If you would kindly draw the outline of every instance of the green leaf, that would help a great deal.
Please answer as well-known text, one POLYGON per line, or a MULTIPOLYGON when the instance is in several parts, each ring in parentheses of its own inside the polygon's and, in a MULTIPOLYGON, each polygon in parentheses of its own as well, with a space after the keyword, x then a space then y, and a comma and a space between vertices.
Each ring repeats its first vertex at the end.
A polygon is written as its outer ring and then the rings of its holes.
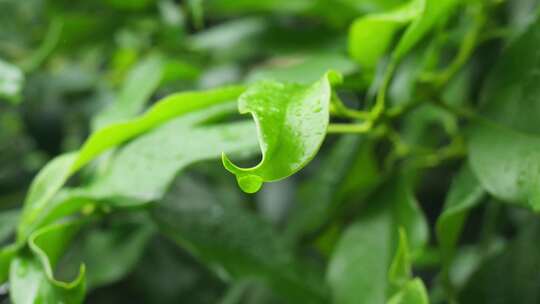
POLYGON ((129 144, 115 155, 110 167, 88 190, 98 197, 122 197, 131 198, 143 201, 150 201, 160 199, 166 191, 170 183, 179 172, 189 165, 198 161, 219 158, 222 152, 231 153, 237 155, 253 155, 257 149, 256 133, 254 124, 250 121, 197 126, 200 122, 213 116, 233 111, 234 104, 230 103, 210 108, 204 111, 173 120, 152 132, 142 136, 129 144))
POLYGON ((365 69, 369 71, 374 70, 382 57, 385 54, 391 43, 395 33, 401 28, 410 22, 419 15, 422 9, 423 0, 413 0, 405 4, 388 12, 371 14, 358 18, 351 26, 349 32, 349 55, 365 69))
POLYGON ((244 89, 237 86, 233 86, 206 91, 178 93, 168 96, 157 103, 144 114, 128 121, 111 124, 97 131, 90 136, 79 151, 59 156, 52 161, 41 171, 33 182, 26 200, 17 238, 22 239, 29 233, 29 226, 35 221, 38 216, 46 216, 41 213, 53 197, 60 189, 71 175, 105 151, 154 128, 173 118, 217 104, 236 99, 244 89))
MULTIPOLYGON (((19 218, 20 214, 19 210, 13 210, 11 211, 6 211, 0 214, 0 245, 3 245, 6 240, 12 235, 16 228, 19 218)), ((0 247, 0 285, 4 283, 8 279, 9 273, 9 265, 12 259, 15 255, 20 246, 14 244, 11 244, 0 247)))
POLYGON ((19 210, 11 210, 9 211, 5 211, 0 213, 0 244, 2 244, 6 239, 10 237, 13 232, 15 231, 18 220, 19 220, 20 212, 19 210))
POLYGON ((8 280, 9 276, 9 274, 10 264, 13 259, 22 246, 21 244, 13 243, 0 248, 0 284, 2 284, 8 280))
POLYGON ((217 12, 221 14, 230 14, 237 13, 235 14, 250 12, 263 12, 286 13, 294 13, 306 10, 312 6, 312 1, 308 0, 297 0, 293 1, 283 0, 263 0, 259 1, 243 0, 210 0, 208 2, 209 10, 213 12, 217 12))
POLYGON ((421 39, 438 24, 444 23, 446 19, 450 17, 453 10, 460 2, 460 0, 420 0, 422 7, 420 14, 406 30, 392 54, 393 60, 398 61, 402 59, 412 48, 416 46, 421 39))
POLYGON ((390 266, 389 273, 388 275, 390 284, 398 288, 406 284, 412 277, 412 270, 411 259, 409 250, 407 242, 407 236, 406 232, 403 228, 399 228, 399 241, 397 249, 394 257, 390 266))
POLYGON ((21 92, 24 84, 25 78, 23 72, 18 67, 0 59, 0 100, 4 99, 14 104, 20 103, 21 99, 21 92))
POLYGON ((352 198, 355 202, 370 194, 381 180, 380 174, 373 150, 373 145, 367 138, 355 135, 341 137, 334 145, 331 150, 325 157, 313 176, 300 186, 296 204, 293 205, 286 230, 287 237, 293 242, 305 234, 311 234, 315 233, 331 220, 343 208, 347 198, 352 198))
POLYGON ((52 160, 42 169, 34 179, 31 185, 24 203, 21 219, 18 229, 18 241, 22 242, 29 232, 26 226, 33 222, 47 204, 68 179, 70 173, 70 169, 77 156, 77 153, 68 153, 57 157, 52 160))
POLYGON ((329 121, 329 109, 332 90, 332 84, 340 82, 340 75, 329 71, 322 79, 311 85, 306 85, 268 81, 259 82, 251 86, 239 99, 239 110, 241 114, 251 113, 256 122, 262 154, 262 161, 257 165, 250 168, 241 168, 232 163, 227 156, 223 153, 223 163, 226 169, 236 175, 240 188, 247 193, 253 193, 258 191, 264 182, 275 181, 288 177, 304 167, 315 155, 319 149, 325 137, 329 121))
POLYGON ((437 220, 436 227, 437 236, 440 246, 441 255, 444 263, 443 270, 448 270, 456 249, 457 243, 470 209, 478 205, 484 195, 484 191, 468 165, 466 163, 455 178, 447 195, 443 211, 437 220))
POLYGON ((132 141, 116 153, 111 159, 110 166, 99 174, 95 182, 83 187, 68 189, 60 192, 46 207, 40 216, 36 218, 32 227, 38 227, 53 222, 62 217, 72 214, 86 205, 96 204, 119 207, 144 204, 161 198, 176 175, 186 167, 194 162, 211 159, 219 158, 222 152, 244 155, 251 155, 255 153, 257 148, 254 124, 250 121, 211 125, 199 125, 213 117, 233 112, 235 103, 226 103, 188 114, 172 120, 132 141), (179 142, 178 137, 184 139, 179 142))
MULTIPOLYGON (((155 229, 145 216, 142 220, 135 217, 126 219, 112 217, 113 222, 107 229, 94 228, 85 234, 76 252, 78 257, 84 262, 87 269, 86 275, 87 289, 91 290, 95 288, 114 283, 121 279, 131 272, 135 267, 144 253, 147 243, 154 234, 155 229)), ((72 251, 68 254, 74 255, 72 251)))
POLYGON ((164 76, 165 64, 163 59, 157 55, 151 55, 135 66, 129 73, 120 91, 116 101, 95 118, 93 122, 94 129, 100 129, 108 124, 128 119, 138 114, 143 108, 145 104, 160 84, 164 76))
POLYGON ((366 69, 372 72, 386 52, 392 41, 394 34, 401 28, 411 22, 392 53, 392 61, 398 62, 436 25, 442 22, 451 15, 452 10, 459 2, 459 0, 413 0, 389 12, 373 14, 361 17, 354 22, 349 31, 349 55, 366 69))
POLYGON ((426 222, 406 182, 401 178, 392 181, 380 190, 372 199, 369 209, 364 211, 359 219, 344 232, 331 258, 328 268, 327 278, 333 292, 334 302, 343 304, 354 303, 384 303, 390 296, 391 288, 388 276, 394 252, 398 243, 398 227, 403 227, 410 242, 412 256, 418 253, 426 243, 428 235, 426 222))
POLYGON ((540 277, 538 271, 540 267, 540 259, 538 254, 534 254, 540 251, 540 226, 536 215, 529 214, 524 221, 520 222, 523 226, 519 231, 517 237, 505 247, 506 248, 494 256, 484 259, 482 264, 469 279, 460 295, 459 303, 468 304, 509 303, 518 300, 519 303, 536 303, 540 296, 540 291, 538 287, 540 284, 540 277))
POLYGON ((470 155, 469 159, 471 167, 482 185, 490 194, 507 202, 521 204, 540 211, 540 156, 538 152, 540 148, 540 122, 538 118, 540 114, 539 89, 536 83, 540 82, 540 76, 537 72, 540 65, 540 55, 535 51, 540 45, 540 22, 534 22, 528 30, 508 47, 496 66, 490 74, 482 98, 482 112, 488 120, 480 118, 475 121, 468 135, 468 140, 470 155))
POLYGON ((11 263, 10 272, 10 295, 11 299, 15 304, 48 303, 71 303, 75 304, 83 302, 85 287, 85 270, 84 265, 81 265, 78 276, 72 281, 66 282, 57 280, 54 276, 54 268, 71 239, 78 232, 79 228, 82 223, 79 221, 70 221, 56 224, 45 227, 32 233, 28 242, 31 252, 22 252, 17 255, 11 263))
POLYGON ((162 231, 198 258, 223 278, 237 280, 248 278, 260 278, 278 293, 288 299, 287 303, 325 303, 325 288, 319 278, 313 276, 311 272, 302 267, 271 225, 242 207, 238 197, 221 187, 206 188, 202 182, 183 176, 176 182, 168 195, 152 207, 152 214, 162 231))
POLYGON ((421 279, 417 278, 408 282, 399 293, 395 294, 386 304, 429 304, 429 300, 427 292, 424 284, 421 279))
POLYGON ((392 297, 388 300, 387 304, 396 304, 400 303, 407 304, 425 304, 429 303, 426 289, 421 279, 417 278, 413 278, 412 269, 411 258, 407 242, 407 235, 404 229, 400 228, 399 231, 399 245, 390 267, 389 274, 389 281, 391 285, 391 289, 397 290, 392 297))

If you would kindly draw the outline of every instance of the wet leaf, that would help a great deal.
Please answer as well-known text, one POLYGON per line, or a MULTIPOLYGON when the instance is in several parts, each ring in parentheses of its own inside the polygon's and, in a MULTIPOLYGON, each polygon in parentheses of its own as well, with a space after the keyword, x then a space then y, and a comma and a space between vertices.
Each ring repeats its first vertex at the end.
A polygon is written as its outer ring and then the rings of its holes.
POLYGON ((329 119, 329 109, 333 83, 339 82, 340 76, 333 72, 329 72, 320 80, 311 85, 305 85, 272 81, 264 81, 256 83, 240 96, 239 103, 239 110, 241 114, 251 113, 258 127, 259 142, 262 152, 262 161, 257 165, 250 168, 241 168, 232 163, 227 156, 223 153, 223 163, 226 169, 236 175, 240 188, 247 193, 253 193, 258 191, 264 182, 276 181, 292 175, 306 165, 315 155, 319 149, 325 137, 329 119))
POLYGON ((54 268, 68 244, 78 230, 82 222, 74 221, 51 225, 36 231, 29 238, 29 242, 30 252, 22 252, 17 255, 11 263, 10 271, 11 299, 14 303, 20 304, 31 303, 71 303, 75 304, 83 302, 85 289, 85 267, 81 265, 79 273, 75 279, 69 282, 60 281, 55 278, 54 273, 54 268))
POLYGON ((21 222, 19 226, 19 240, 27 235, 29 227, 35 221, 38 216, 43 217, 41 213, 53 197, 65 183, 69 177, 82 167, 105 151, 121 144, 132 138, 150 130, 173 118, 213 105, 233 100, 243 91, 243 87, 227 87, 219 89, 197 92, 190 92, 174 94, 158 102, 144 114, 126 122, 115 123, 97 131, 90 136, 79 151, 59 156, 49 163, 38 175, 32 184, 24 206, 21 222))
POLYGON ((252 155, 257 148, 254 126, 251 121, 204 126, 197 125, 213 117, 234 111, 234 103, 229 103, 212 107, 177 118, 134 140, 115 154, 109 167, 101 173, 96 181, 84 187, 74 188, 68 188, 60 192, 46 207, 40 216, 36 218, 32 227, 38 227, 53 222, 58 219, 76 212, 86 205, 98 204, 103 206, 116 207, 136 206, 160 199, 165 193, 174 177, 186 167, 191 164, 199 161, 218 158, 223 151, 237 155, 252 155), (184 140, 178 141, 179 136, 184 140))

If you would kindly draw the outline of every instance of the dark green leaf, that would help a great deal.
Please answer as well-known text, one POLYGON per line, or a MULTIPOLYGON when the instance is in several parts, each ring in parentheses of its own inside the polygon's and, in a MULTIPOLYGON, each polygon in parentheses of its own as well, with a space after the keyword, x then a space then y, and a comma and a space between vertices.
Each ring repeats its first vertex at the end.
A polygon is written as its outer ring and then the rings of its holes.
POLYGON ((366 138, 351 135, 342 137, 335 143, 333 148, 322 161, 322 164, 312 178, 306 181, 300 188, 297 201, 292 210, 286 232, 287 236, 293 241, 305 234, 314 233, 330 220, 343 205, 347 198, 351 197, 356 202, 370 193, 381 180, 373 149, 372 143, 366 138))
POLYGON ((388 276, 392 259, 398 243, 398 227, 403 227, 410 242, 411 251, 413 255, 418 253, 426 243, 428 235, 426 222, 406 182, 402 179, 390 183, 379 192, 372 200, 370 204, 371 208, 365 211, 357 221, 345 231, 333 254, 329 265, 327 278, 333 292, 333 298, 336 303, 384 303, 390 296, 390 286, 388 276))
POLYGON ((484 194, 483 189, 467 164, 465 164, 455 178, 446 199, 443 212, 439 217, 436 225, 437 237, 440 245, 441 253, 446 268, 448 268, 455 251, 463 226, 469 211, 479 203, 484 194))
POLYGON ((469 279, 460 297, 460 303, 468 304, 499 303, 510 303, 516 301, 520 303, 537 303, 540 296, 540 291, 538 287, 540 284, 540 275, 538 271, 540 268, 540 260, 538 255, 533 253, 539 252, 540 248, 539 227, 538 219, 534 216, 528 216, 528 220, 523 221, 524 226, 521 230, 516 239, 511 242, 502 252, 484 261, 480 268, 469 279))
POLYGON ((153 215, 162 230, 179 244, 203 261, 224 278, 238 279, 255 277, 264 280, 275 290, 288 299, 288 303, 323 303, 325 290, 321 282, 315 281, 309 271, 302 271, 290 250, 270 225, 241 207, 236 197, 232 199, 217 189, 210 191, 199 182, 195 182, 185 176, 176 183, 171 193, 153 208, 153 215))
POLYGON ((125 277, 136 266, 140 259, 148 242, 153 235, 154 229, 147 220, 137 220, 128 221, 124 220, 119 223, 115 223, 106 229, 94 229, 89 231, 81 241, 78 254, 85 265, 87 269, 86 276, 87 285, 89 290, 116 282, 125 277))
POLYGON ((540 122, 538 118, 540 114, 539 89, 536 83, 540 80, 540 76, 537 72, 540 64, 540 55, 535 51, 540 44, 540 23, 536 22, 529 27, 527 32, 513 42, 506 51, 497 65, 491 73, 486 85, 483 97, 483 112, 489 120, 478 119, 471 130, 468 138, 470 154, 470 164, 482 185, 489 193, 505 201, 529 206, 536 210, 540 210, 540 156, 538 152, 540 148, 540 122))
POLYGON ((12 211, 8 211, 2 212, 0 214, 0 246, 9 237, 11 236, 14 231, 15 231, 18 220, 19 220, 20 212, 19 210, 10 210, 12 211))

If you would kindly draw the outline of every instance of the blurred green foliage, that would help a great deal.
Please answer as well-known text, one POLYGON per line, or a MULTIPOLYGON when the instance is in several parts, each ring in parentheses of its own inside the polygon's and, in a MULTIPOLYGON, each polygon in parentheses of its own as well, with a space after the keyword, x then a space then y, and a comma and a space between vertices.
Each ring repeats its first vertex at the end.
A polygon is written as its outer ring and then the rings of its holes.
POLYGON ((402 304, 449 303, 540 303, 539 219, 540 201, 540 52, 540 28, 538 0, 77 0, 0 0, 0 303, 28 304, 35 303, 181 303, 262 304, 269 303, 402 304))

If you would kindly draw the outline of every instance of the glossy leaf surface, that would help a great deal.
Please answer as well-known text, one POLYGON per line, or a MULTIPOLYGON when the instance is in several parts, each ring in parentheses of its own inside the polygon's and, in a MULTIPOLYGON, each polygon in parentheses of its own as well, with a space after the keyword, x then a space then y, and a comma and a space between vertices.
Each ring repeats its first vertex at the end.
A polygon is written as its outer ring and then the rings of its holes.
POLYGON ((160 101, 144 114, 129 121, 112 124, 94 133, 85 143, 79 151, 58 157, 42 170, 33 182, 24 207, 21 223, 19 227, 19 237, 23 236, 28 233, 28 226, 39 216, 44 217, 41 213, 51 199, 64 184, 71 175, 103 152, 151 129, 175 117, 213 105, 233 100, 244 90, 240 87, 227 87, 222 89, 217 89, 204 92, 191 92, 172 95, 160 101))
POLYGON ((264 182, 280 180, 293 174, 306 165, 315 155, 319 149, 325 137, 329 119, 329 110, 332 91, 332 85, 340 81, 340 75, 329 71, 322 79, 310 85, 264 81, 256 83, 240 96, 239 103, 239 110, 241 114, 251 113, 256 123, 262 155, 262 159, 259 164, 251 168, 241 168, 232 163, 227 156, 223 153, 223 162, 226 169, 236 175, 240 188, 247 193, 253 193, 258 191, 264 182))
POLYGON ((35 225, 41 226, 60 218, 76 212, 84 206, 99 203, 110 206, 133 206, 147 203, 161 198, 165 193, 170 183, 178 173, 188 165, 200 161, 219 157, 223 151, 237 155, 250 155, 254 153, 257 147, 255 129, 251 121, 204 126, 197 125, 217 115, 233 112, 234 108, 234 103, 229 103, 212 107, 206 110, 195 112, 173 120, 131 142, 115 154, 111 166, 102 172, 99 180, 85 187, 69 189, 60 192, 49 204, 42 215, 36 219, 35 225), (162 143, 168 143, 167 148, 163 148, 162 143), (183 141, 178 141, 179 136, 183 137, 183 141), (152 179, 146 179, 151 175, 152 179))

